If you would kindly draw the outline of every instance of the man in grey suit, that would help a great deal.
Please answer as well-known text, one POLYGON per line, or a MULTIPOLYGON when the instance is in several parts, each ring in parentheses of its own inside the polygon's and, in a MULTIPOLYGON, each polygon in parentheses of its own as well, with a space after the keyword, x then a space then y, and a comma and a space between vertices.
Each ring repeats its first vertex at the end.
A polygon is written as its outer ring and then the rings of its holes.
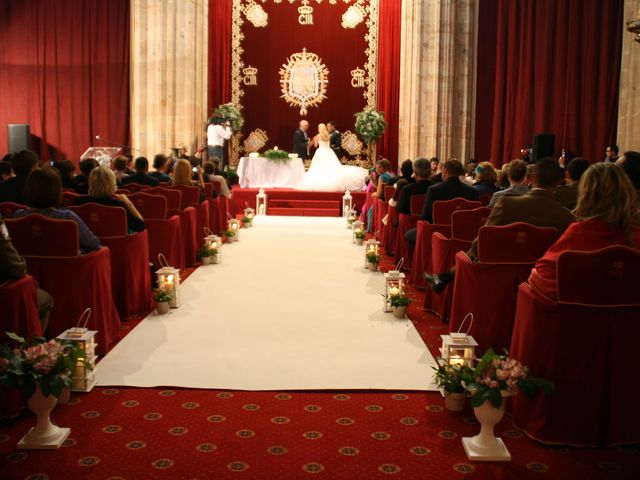
POLYGON ((300 157, 303 162, 307 159, 308 155, 308 150, 309 138, 307 133, 309 125, 308 121, 302 119, 299 124, 299 128, 294 132, 293 139, 293 145, 292 152, 298 154, 299 159, 300 157))

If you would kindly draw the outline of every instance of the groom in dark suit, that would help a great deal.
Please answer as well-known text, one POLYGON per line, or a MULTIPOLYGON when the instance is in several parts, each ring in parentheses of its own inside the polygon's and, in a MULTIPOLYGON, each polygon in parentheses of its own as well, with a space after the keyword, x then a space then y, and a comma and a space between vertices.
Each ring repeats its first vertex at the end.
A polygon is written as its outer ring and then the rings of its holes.
POLYGON ((329 121, 326 125, 328 131, 330 135, 330 147, 335 153, 338 158, 340 158, 341 150, 341 144, 342 136, 340 132, 336 129, 335 122, 329 121))
POLYGON ((306 120, 301 120, 299 125, 299 129, 294 132, 293 139, 293 147, 292 149, 293 153, 297 153, 304 163, 308 156, 308 148, 309 140, 307 132, 309 125, 306 120))

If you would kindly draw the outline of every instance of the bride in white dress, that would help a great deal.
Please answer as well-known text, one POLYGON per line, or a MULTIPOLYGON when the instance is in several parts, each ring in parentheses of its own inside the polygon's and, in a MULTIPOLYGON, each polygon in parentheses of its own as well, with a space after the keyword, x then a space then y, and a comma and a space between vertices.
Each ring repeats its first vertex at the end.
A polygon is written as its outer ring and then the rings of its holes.
POLYGON ((314 145, 318 147, 312 159, 309 170, 305 173, 297 189, 319 191, 338 191, 342 192, 346 190, 355 191, 362 190, 365 186, 365 180, 368 174, 366 169, 359 167, 342 165, 334 151, 330 148, 329 133, 325 124, 320 123, 318 127, 318 133, 313 140, 314 145))

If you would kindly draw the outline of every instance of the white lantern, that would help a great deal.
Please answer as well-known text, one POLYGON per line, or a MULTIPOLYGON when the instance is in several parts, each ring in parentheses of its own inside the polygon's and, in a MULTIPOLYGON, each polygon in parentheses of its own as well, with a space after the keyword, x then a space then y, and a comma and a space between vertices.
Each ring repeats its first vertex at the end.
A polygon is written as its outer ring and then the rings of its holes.
POLYGON ((342 211, 343 217, 349 217, 350 214, 353 209, 353 199, 351 195, 349 190, 347 190, 342 198, 342 211))
POLYGON ((380 242, 374 239, 371 239, 364 242, 365 250, 364 257, 365 269, 367 266, 367 254, 372 253, 379 255, 380 253, 379 249, 380 245, 380 242))
POLYGON ((156 271, 157 281, 158 288, 167 292, 171 297, 169 304, 171 308, 178 308, 180 305, 179 291, 180 277, 180 270, 169 266, 164 266, 156 271))
POLYGON ((473 368, 476 360, 476 348, 478 344, 472 336, 468 334, 473 324, 473 313, 468 313, 463 320, 457 332, 452 332, 448 335, 441 335, 442 345, 440 349, 441 357, 451 365, 464 365, 473 368), (470 323, 466 332, 461 331, 470 317, 470 323))
POLYGON ((352 235, 353 239, 353 243, 356 243, 356 233, 359 232, 364 232, 365 230, 364 226, 364 222, 360 221, 361 220, 357 220, 353 222, 352 227, 353 233, 352 235))
POLYGON ((351 209, 346 217, 347 219, 347 228, 351 229, 352 228, 355 221, 357 221, 357 212, 353 209, 351 209))
POLYGON ((222 239, 218 236, 214 234, 209 230, 209 234, 204 238, 204 242, 203 246, 207 249, 217 252, 212 256, 212 263, 220 263, 221 259, 221 255, 222 239))
POLYGON ((79 359, 72 375, 72 386, 70 390, 80 392, 90 392, 96 383, 95 373, 97 357, 96 352, 97 344, 94 339, 98 331, 86 329, 86 324, 91 314, 91 309, 87 308, 80 318, 79 325, 85 318, 84 325, 67 329, 56 338, 63 341, 73 342, 85 353, 85 359, 79 359))
POLYGON ((267 215, 267 195, 264 190, 263 188, 260 188, 259 192, 256 197, 256 207, 257 215, 267 215))
POLYGON ((239 239, 240 223, 237 219, 233 218, 228 220, 228 224, 227 227, 228 231, 233 232, 235 237, 233 241, 238 241, 239 239))
POLYGON ((393 308, 391 304, 391 297, 400 295, 404 295, 404 284, 405 274, 397 270, 392 270, 383 274, 385 281, 384 310, 386 312, 392 312, 393 308))
POLYGON ((244 217, 250 219, 249 226, 253 226, 253 221, 255 214, 255 213, 254 209, 247 206, 244 210, 244 217))

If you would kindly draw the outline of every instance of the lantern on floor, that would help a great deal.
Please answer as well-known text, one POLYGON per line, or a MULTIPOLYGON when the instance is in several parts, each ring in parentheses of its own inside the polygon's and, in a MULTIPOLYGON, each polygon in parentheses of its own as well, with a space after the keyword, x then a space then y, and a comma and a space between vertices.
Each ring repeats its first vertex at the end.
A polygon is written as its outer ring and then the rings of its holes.
POLYGON ((263 188, 260 188, 259 192, 256 197, 256 207, 257 215, 267 215, 267 195, 264 190, 263 188))
POLYGON ((180 270, 168 265, 164 257, 161 253, 159 256, 162 267, 156 271, 157 283, 157 287, 167 292, 167 293, 171 298, 169 304, 171 308, 178 308, 180 305, 179 291, 180 279, 180 270))
POLYGON ((357 219, 357 213, 354 209, 350 209, 346 217, 347 219, 347 228, 352 228, 353 224, 357 219))
POLYGON ((343 217, 349 217, 350 213, 353 209, 353 199, 351 194, 349 190, 347 190, 342 198, 342 209, 343 217))
POLYGON ((78 392, 90 392, 96 383, 95 373, 97 357, 96 352, 97 343, 95 341, 95 337, 98 331, 86 329, 86 325, 91 314, 91 309, 87 308, 81 316, 77 326, 66 330, 56 338, 63 341, 73 342, 85 353, 85 359, 79 359, 72 375, 72 385, 71 390, 78 392))
POLYGON ((253 221, 255 214, 255 213, 254 209, 247 206, 244 210, 244 218, 249 219, 249 226, 253 226, 253 221))
POLYGON ((353 239, 353 243, 356 243, 356 237, 361 234, 365 231, 364 224, 365 223, 359 220, 357 220, 353 222, 352 227, 353 233, 352 235, 353 239))
POLYGON ((364 242, 365 249, 364 258, 365 268, 367 268, 367 255, 371 253, 378 255, 380 254, 379 250, 380 244, 381 243, 374 238, 364 242))
POLYGON ((240 223, 237 219, 233 218, 228 220, 228 224, 227 227, 228 231, 233 232, 234 236, 235 236, 234 241, 238 241, 239 239, 240 223))
POLYGON ((458 332, 452 332, 448 335, 441 335, 442 343, 440 350, 441 357, 450 365, 464 365, 473 368, 476 360, 476 348, 478 344, 472 336, 467 334, 473 323, 473 316, 470 312, 464 319, 460 326, 458 332), (466 332, 460 332, 470 316, 471 322, 466 332))
POLYGON ((222 239, 218 236, 212 233, 209 229, 205 229, 206 232, 210 234, 204 237, 204 242, 203 246, 207 249, 217 252, 212 256, 212 263, 219 263, 221 259, 221 255, 222 239))
POLYGON ((383 274, 385 281, 384 310, 386 312, 392 312, 393 308, 391 304, 391 297, 399 295, 404 295, 404 284, 405 274, 396 269, 383 274))

